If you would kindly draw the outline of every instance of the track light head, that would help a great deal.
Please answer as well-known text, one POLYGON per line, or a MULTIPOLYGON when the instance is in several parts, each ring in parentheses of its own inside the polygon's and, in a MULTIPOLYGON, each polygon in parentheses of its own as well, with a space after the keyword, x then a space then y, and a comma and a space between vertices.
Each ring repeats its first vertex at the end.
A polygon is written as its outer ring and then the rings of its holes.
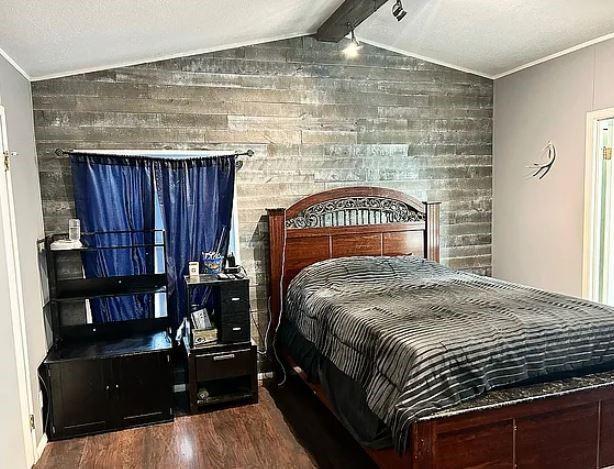
POLYGON ((392 12, 393 16, 398 20, 396 21, 401 21, 407 14, 407 13, 403 8, 401 1, 402 0, 396 0, 392 8, 392 12))
POLYGON ((344 53, 347 58, 355 58, 358 54, 362 46, 361 45, 357 39, 355 35, 354 30, 351 30, 351 41, 349 45, 343 50, 344 53))

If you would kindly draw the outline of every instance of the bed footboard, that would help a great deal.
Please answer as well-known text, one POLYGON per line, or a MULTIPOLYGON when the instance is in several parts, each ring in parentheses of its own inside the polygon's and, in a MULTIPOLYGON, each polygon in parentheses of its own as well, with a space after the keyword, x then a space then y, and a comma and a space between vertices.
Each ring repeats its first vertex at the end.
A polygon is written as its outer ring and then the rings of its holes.
MULTIPOLYGON (((614 466, 614 383, 597 388, 591 388, 488 409, 476 410, 464 414, 418 422, 414 425, 411 438, 411 464, 403 466, 416 469, 481 468, 539 468, 576 469, 614 466)), ((394 465, 381 467, 400 467, 394 465)))

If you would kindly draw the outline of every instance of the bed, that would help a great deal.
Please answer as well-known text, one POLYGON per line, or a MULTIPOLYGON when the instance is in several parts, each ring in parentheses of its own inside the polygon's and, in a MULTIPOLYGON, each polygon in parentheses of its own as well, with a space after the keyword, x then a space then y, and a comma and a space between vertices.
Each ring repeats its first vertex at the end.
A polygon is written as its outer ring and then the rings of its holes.
POLYGON ((307 197, 287 209, 269 209, 270 284, 272 324, 280 324, 277 340, 283 359, 297 372, 362 445, 380 467, 431 468, 466 467, 604 467, 614 463, 614 314, 610 308, 576 299, 449 269, 439 264, 439 203, 423 203, 400 192, 382 188, 360 187, 330 190, 307 197))

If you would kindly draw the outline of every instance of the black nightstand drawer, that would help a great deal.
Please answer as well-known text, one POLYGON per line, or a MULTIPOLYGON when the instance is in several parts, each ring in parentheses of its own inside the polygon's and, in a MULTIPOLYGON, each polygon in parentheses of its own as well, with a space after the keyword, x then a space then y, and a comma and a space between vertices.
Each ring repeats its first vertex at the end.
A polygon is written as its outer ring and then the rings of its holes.
POLYGON ((233 310, 236 310, 240 308, 249 308, 249 281, 237 281, 232 283, 226 284, 220 287, 220 302, 223 308, 229 308, 233 310))
POLYGON ((222 328, 218 332, 220 342, 228 343, 249 341, 251 332, 249 320, 241 318, 234 321, 225 321, 222 328))
POLYGON ((219 299, 217 310, 218 337, 221 342, 229 343, 236 342, 245 342, 250 340, 250 315, 249 292, 249 282, 245 280, 243 281, 236 281, 223 285, 219 291, 219 299))
POLYGON ((236 312, 249 310, 249 298, 238 296, 226 296, 222 298, 221 307, 222 313, 227 312, 236 312))
POLYGON ((198 381, 202 381, 247 375, 253 373, 254 361, 250 348, 228 351, 198 356, 196 358, 196 373, 198 381))

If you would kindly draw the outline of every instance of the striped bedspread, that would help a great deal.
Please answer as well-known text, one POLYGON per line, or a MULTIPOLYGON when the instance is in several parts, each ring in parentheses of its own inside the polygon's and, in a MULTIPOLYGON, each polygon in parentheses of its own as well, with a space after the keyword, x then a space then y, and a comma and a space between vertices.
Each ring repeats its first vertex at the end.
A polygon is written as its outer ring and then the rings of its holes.
POLYGON ((614 308, 481 276, 451 270, 441 265, 415 257, 352 257, 324 261, 305 268, 291 282, 286 299, 285 318, 334 365, 364 388, 369 408, 390 427, 398 450, 404 450, 411 422, 418 418, 482 394, 490 389, 554 373, 577 370, 614 361, 614 308))

